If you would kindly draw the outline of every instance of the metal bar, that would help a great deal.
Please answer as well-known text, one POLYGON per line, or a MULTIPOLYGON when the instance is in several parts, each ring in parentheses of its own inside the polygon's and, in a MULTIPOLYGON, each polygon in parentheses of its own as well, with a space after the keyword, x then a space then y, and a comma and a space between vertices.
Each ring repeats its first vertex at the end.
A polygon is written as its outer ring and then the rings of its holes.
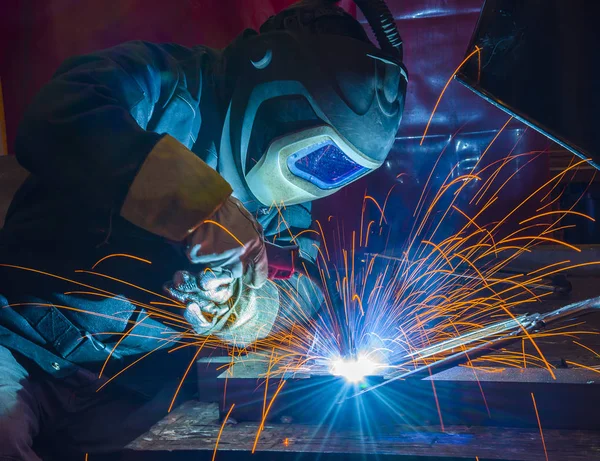
POLYGON ((583 301, 571 304, 542 315, 538 314, 534 314, 526 317, 523 321, 519 323, 514 331, 499 338, 493 339, 467 350, 463 350, 435 362, 418 367, 413 370, 392 375, 387 380, 376 385, 372 386, 343 399, 342 401, 359 396, 395 381, 421 375, 425 372, 431 373, 435 370, 444 369, 460 364, 478 357, 489 351, 491 349, 506 345, 514 341, 520 332, 532 332, 541 330, 550 324, 556 322, 573 315, 584 315, 594 312, 600 308, 600 296, 583 301))
POLYGON ((469 333, 447 340, 435 345, 409 353, 404 357, 411 358, 417 356, 418 359, 423 359, 461 347, 489 336, 506 332, 515 328, 527 320, 527 316, 525 315, 517 318, 497 323, 469 333))

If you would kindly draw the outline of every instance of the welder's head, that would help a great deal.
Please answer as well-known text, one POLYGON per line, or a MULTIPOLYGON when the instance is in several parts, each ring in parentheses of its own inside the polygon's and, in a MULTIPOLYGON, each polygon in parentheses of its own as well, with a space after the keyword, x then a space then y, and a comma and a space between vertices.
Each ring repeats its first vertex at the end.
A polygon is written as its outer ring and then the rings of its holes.
POLYGON ((380 44, 380 49, 370 41, 360 23, 332 1, 318 0, 304 0, 268 19, 260 28, 260 33, 243 39, 237 84, 233 92, 228 120, 232 152, 251 192, 263 204, 291 205, 327 196, 379 167, 384 161, 393 143, 402 116, 408 75, 402 63, 402 43, 392 17, 383 0, 355 0, 369 21, 380 44))

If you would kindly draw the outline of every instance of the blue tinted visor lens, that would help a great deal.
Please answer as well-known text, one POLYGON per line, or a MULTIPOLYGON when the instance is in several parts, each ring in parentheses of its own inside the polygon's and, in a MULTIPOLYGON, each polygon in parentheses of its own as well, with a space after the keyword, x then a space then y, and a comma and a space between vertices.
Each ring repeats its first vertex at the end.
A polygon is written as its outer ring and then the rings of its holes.
POLYGON ((323 142, 317 143, 302 149, 288 157, 287 164, 290 171, 295 175, 310 182, 321 189, 331 189, 340 187, 346 185, 371 169, 369 169, 358 164, 351 159, 331 140, 328 140, 323 142))

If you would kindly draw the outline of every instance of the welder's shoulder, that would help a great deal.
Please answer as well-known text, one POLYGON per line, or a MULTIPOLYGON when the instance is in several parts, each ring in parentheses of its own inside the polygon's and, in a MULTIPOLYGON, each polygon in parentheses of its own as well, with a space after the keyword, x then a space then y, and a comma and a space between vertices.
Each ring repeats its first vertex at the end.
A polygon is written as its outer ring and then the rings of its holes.
POLYGON ((59 75, 72 69, 90 63, 111 62, 119 65, 122 69, 131 74, 139 73, 142 69, 146 71, 152 70, 161 71, 156 77, 164 77, 169 70, 177 71, 182 63, 195 62, 200 62, 215 53, 212 49, 200 46, 192 48, 177 44, 169 43, 162 44, 138 40, 125 42, 112 47, 91 52, 87 54, 73 56, 65 60, 58 69, 54 76, 59 75))
POLYGON ((131 108, 144 100, 153 104, 163 97, 168 98, 177 87, 186 87, 198 95, 202 87, 202 75, 212 54, 203 47, 190 48, 175 44, 159 44, 143 41, 132 41, 84 55, 74 56, 64 61, 54 75, 54 80, 75 80, 79 82, 100 83, 108 86, 122 96, 131 108))

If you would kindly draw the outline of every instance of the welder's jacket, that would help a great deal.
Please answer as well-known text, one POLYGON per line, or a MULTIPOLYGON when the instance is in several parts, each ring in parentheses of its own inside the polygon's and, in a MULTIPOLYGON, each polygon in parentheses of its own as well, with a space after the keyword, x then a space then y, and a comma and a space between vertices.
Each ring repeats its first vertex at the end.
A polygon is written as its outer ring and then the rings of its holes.
MULTIPOLYGON (((160 297, 160 288, 177 270, 190 269, 179 244, 174 243, 214 212, 232 192, 228 182, 217 173, 220 138, 226 109, 226 59, 222 52, 203 47, 190 48, 134 42, 89 55, 67 60, 35 98, 21 124, 16 145, 17 159, 31 174, 15 196, 0 235, 0 264, 37 269, 45 274, 14 267, 0 267, 0 292, 13 307, 0 309, 0 344, 37 363, 42 369, 59 377, 72 373, 83 363, 88 370, 100 365, 123 332, 135 325, 135 330, 120 345, 116 356, 138 355, 162 345, 167 348, 173 332, 167 322, 145 319, 143 304, 170 301, 160 297), (75 271, 92 270, 105 276, 75 271), (112 256, 93 266, 104 257, 117 254, 131 256, 112 256)), ((255 202, 245 204, 255 213, 269 239, 284 238, 282 222, 297 230, 310 226, 310 211, 304 206, 289 207, 282 215, 255 202)))

